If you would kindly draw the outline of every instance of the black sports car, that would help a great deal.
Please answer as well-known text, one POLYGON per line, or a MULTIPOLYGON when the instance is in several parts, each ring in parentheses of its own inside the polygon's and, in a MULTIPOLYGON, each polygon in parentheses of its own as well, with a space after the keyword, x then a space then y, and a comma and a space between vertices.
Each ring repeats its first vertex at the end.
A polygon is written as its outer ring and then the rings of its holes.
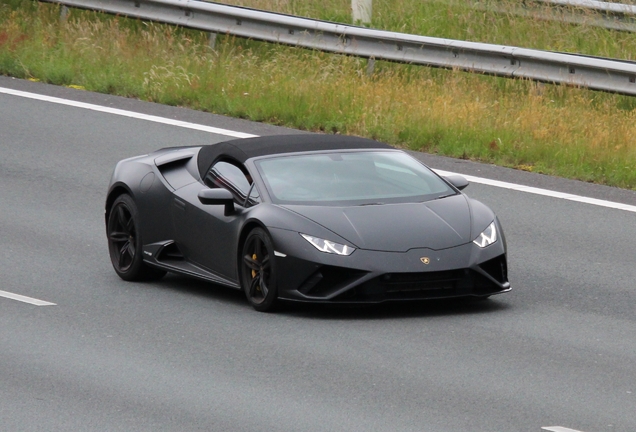
POLYGON ((172 271, 243 290, 252 306, 259 311, 271 310, 279 299, 336 303, 374 303, 388 301, 472 296, 484 297, 508 291, 505 238, 498 219, 489 208, 459 192, 469 183, 460 176, 442 178, 408 154, 376 141, 346 136, 306 134, 239 139, 200 147, 165 148, 150 154, 120 161, 116 166, 108 190, 105 219, 111 261, 117 274, 124 280, 154 279, 172 271))

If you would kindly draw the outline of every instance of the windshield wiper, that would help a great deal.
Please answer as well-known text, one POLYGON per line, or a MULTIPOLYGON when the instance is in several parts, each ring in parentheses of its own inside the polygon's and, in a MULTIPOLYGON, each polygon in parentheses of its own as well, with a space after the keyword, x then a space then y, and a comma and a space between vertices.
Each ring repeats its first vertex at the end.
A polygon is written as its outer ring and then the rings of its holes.
POLYGON ((451 193, 449 194, 440 196, 433 199, 434 200, 440 199, 452 196, 457 195, 456 193, 451 193))

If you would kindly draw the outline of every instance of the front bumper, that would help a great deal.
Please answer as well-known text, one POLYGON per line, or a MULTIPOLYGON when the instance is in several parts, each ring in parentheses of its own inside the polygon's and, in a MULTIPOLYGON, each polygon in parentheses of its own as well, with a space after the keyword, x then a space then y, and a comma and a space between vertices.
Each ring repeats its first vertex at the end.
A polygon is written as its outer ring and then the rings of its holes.
POLYGON ((471 243, 438 251, 422 248, 400 253, 363 250, 357 250, 350 256, 346 257, 316 252, 305 248, 301 251, 290 251, 283 257, 276 257, 279 297, 290 300, 327 303, 378 303, 386 301, 466 297, 484 297, 509 291, 505 242, 499 242, 482 249, 471 243))

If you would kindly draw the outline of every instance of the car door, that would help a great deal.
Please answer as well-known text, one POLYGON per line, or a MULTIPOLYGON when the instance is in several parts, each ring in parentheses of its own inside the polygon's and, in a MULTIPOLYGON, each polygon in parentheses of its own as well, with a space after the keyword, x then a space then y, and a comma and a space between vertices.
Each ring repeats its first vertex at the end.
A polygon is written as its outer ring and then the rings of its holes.
POLYGON ((204 180, 205 186, 197 182, 186 186, 176 191, 172 208, 172 212, 177 244, 188 260, 216 274, 235 281, 237 280, 237 250, 239 230, 245 213, 246 197, 252 189, 251 180, 246 170, 237 163, 226 161, 218 161, 209 170, 204 180), (198 198, 198 194, 204 187, 217 188, 224 188, 230 191, 234 198, 235 210, 232 214, 226 215, 224 205, 203 205, 198 198))

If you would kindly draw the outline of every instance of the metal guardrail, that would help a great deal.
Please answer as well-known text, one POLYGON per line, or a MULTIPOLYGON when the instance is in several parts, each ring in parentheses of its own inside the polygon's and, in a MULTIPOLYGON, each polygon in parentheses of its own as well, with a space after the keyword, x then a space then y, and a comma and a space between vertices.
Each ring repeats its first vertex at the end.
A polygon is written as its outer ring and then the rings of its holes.
POLYGON ((498 13, 502 13, 550 21, 557 21, 582 25, 588 25, 622 31, 636 32, 636 5, 632 5, 591 0, 525 0, 516 4, 512 3, 501 4, 495 0, 473 0, 473 6, 479 10, 484 10, 498 13))
POLYGON ((636 16, 636 6, 634 5, 615 3, 606 1, 586 0, 526 0, 526 4, 531 2, 547 4, 555 6, 563 6, 575 8, 591 10, 596 12, 609 14, 617 16, 636 16))
POLYGON ((370 29, 244 8, 192 0, 42 0, 71 7, 93 10, 171 24, 216 33, 228 34, 246 38, 366 58, 462 70, 511 78, 523 78, 538 81, 585 87, 596 90, 631 95, 636 95, 636 63, 489 44, 428 37, 370 29))

